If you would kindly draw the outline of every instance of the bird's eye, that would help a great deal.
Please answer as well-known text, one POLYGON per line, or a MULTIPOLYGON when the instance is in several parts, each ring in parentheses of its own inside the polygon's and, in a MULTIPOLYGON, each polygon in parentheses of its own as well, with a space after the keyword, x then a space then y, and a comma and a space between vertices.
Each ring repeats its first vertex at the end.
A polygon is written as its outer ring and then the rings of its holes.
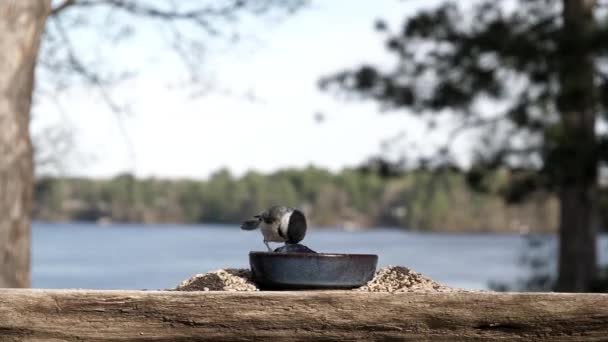
POLYGON ((270 217, 264 217, 263 219, 266 224, 270 224, 274 222, 274 219, 270 217))

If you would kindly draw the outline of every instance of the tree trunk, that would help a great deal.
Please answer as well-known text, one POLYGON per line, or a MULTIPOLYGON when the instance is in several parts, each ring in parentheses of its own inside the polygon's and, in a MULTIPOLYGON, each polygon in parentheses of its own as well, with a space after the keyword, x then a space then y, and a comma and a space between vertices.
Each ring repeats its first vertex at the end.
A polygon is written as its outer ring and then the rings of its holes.
POLYGON ((30 112, 35 66, 41 36, 50 5, 51 0, 0 0, 0 189, 0 287, 27 287, 30 283, 30 214, 32 203, 33 166, 31 141, 29 135, 30 112))
POLYGON ((590 292, 596 272, 596 232, 593 221, 596 198, 598 162, 596 152, 595 122, 596 100, 594 81, 594 58, 589 45, 594 27, 593 9, 595 0, 564 0, 563 15, 564 23, 562 35, 560 78, 560 92, 558 100, 558 107, 561 117, 561 128, 558 140, 558 157, 561 161, 557 166, 559 190, 561 204, 560 215, 560 238, 559 271, 557 290, 572 292, 590 292))

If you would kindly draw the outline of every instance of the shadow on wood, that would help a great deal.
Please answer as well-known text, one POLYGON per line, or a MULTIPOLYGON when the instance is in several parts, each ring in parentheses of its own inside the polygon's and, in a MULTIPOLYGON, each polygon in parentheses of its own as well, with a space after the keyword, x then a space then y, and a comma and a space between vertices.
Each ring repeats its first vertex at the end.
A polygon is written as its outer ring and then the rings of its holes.
POLYGON ((336 291, 266 292, 199 292, 58 290, 34 290, 0 289, 0 341, 36 340, 71 341, 184 341, 272 339, 306 340, 378 340, 395 339, 404 340, 438 339, 443 340, 468 339, 489 341, 498 340, 604 340, 608 334, 608 294, 458 293, 403 293, 397 294, 336 291))

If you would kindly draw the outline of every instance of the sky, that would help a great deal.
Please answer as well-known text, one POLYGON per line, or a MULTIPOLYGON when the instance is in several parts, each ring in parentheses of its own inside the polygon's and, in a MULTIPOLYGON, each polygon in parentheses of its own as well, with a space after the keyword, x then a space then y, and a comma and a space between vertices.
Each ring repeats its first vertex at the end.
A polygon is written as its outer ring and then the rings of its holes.
MULTIPOLYGON (((268 172, 283 168, 302 167, 312 164, 336 171, 345 167, 354 166, 382 152, 381 141, 405 132, 409 139, 424 144, 429 139, 422 123, 403 113, 381 113, 375 102, 345 101, 318 90, 317 83, 319 77, 366 63, 390 66, 393 60, 383 47, 383 37, 372 29, 376 18, 384 18, 393 26, 399 25, 407 15, 429 5, 429 1, 362 1, 336 0, 332 1, 313 1, 311 5, 280 21, 251 20, 233 28, 247 33, 241 43, 210 42, 201 70, 209 75, 212 89, 199 96, 192 96, 196 89, 188 86, 177 86, 175 75, 180 75, 178 63, 166 53, 166 47, 156 41, 153 33, 142 33, 123 47, 107 50, 104 62, 110 65, 129 63, 138 69, 137 75, 111 90, 120 101, 130 104, 130 115, 118 118, 93 91, 84 87, 71 87, 52 99, 39 97, 33 112, 32 135, 37 136, 50 127, 59 127, 73 135, 70 153, 62 152, 60 169, 41 168, 37 171, 92 177, 110 177, 123 172, 131 172, 141 177, 186 178, 204 179, 219 168, 227 168, 238 176, 249 170, 268 172), (322 123, 315 120, 315 113, 324 113, 322 123)), ((95 44, 85 35, 75 35, 75 43, 85 46, 95 44)))

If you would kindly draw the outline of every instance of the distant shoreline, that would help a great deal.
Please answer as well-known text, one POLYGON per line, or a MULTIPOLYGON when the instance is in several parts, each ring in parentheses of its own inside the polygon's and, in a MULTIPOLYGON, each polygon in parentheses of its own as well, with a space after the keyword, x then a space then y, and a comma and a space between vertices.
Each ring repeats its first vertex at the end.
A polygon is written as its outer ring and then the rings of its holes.
POLYGON ((102 225, 114 222, 129 222, 147 224, 195 224, 203 222, 231 223, 241 221, 267 207, 278 204, 296 207, 304 211, 312 225, 324 227, 343 227, 353 230, 364 230, 376 227, 420 227, 414 231, 453 232, 494 232, 528 234, 557 232, 559 205, 556 197, 541 193, 531 196, 524 202, 515 204, 507 203, 499 194, 500 185, 509 174, 498 174, 492 188, 497 189, 484 193, 475 192, 468 187, 463 173, 448 171, 438 174, 428 171, 412 171, 390 178, 384 178, 375 173, 349 169, 336 173, 321 168, 309 167, 301 169, 287 169, 268 174, 250 172, 237 178, 227 170, 221 170, 213 174, 208 180, 139 178, 126 174, 109 179, 96 179, 72 177, 43 177, 36 180, 33 216, 36 220, 50 222, 97 222, 102 225))
MULTIPOLYGON (((238 229, 240 223, 214 223, 210 222, 200 223, 188 223, 170 222, 154 223, 132 222, 112 222, 101 224, 90 221, 55 221, 33 220, 31 224, 39 226, 80 226, 84 225, 91 228, 95 227, 102 229, 109 226, 114 227, 124 226, 143 229, 152 228, 175 228, 173 229, 188 228, 207 229, 211 228, 234 229, 238 229)), ((523 234, 515 232, 475 231, 449 231, 433 230, 411 229, 400 227, 382 226, 359 229, 354 230, 342 227, 328 226, 311 226, 310 229, 315 230, 354 232, 389 231, 400 231, 405 233, 409 233, 431 235, 450 235, 454 236, 463 235, 499 235, 512 236, 516 235, 525 236, 549 236, 557 234, 552 232, 529 234, 523 234)))

